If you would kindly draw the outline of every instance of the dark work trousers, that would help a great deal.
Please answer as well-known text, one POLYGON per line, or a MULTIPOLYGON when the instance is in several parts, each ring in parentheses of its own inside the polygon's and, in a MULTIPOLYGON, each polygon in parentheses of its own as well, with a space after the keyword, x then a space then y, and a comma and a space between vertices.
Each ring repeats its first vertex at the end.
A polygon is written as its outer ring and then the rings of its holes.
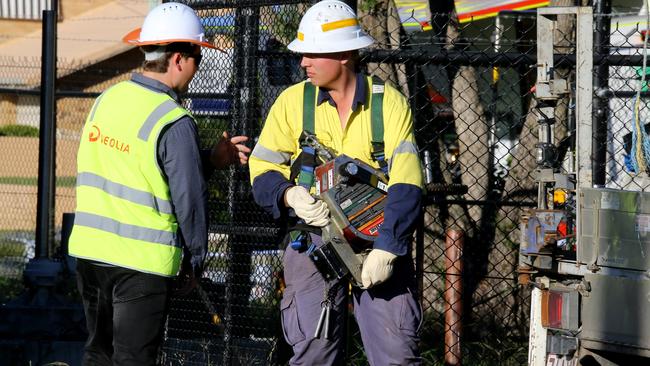
MULTIPOLYGON (((349 289, 347 282, 335 284, 326 283, 306 253, 301 253, 287 246, 283 260, 286 287, 281 302, 281 312, 282 326, 286 341, 292 346, 294 353, 289 365, 343 365, 344 339, 345 292, 349 289), (320 337, 315 336, 325 292, 329 286, 333 286, 333 306, 331 312, 328 339, 322 333, 320 337)), ((354 315, 361 332, 365 352, 371 366, 394 365, 421 365, 421 360, 418 348, 419 338, 418 334, 422 318, 421 310, 414 291, 413 265, 408 258, 402 258, 396 264, 392 277, 386 282, 368 290, 353 288, 354 315)), ((320 237, 311 236, 316 245, 320 245, 320 237)))
POLYGON ((170 279, 165 277, 140 272, 116 266, 105 266, 81 259, 77 259, 77 284, 82 297, 89 336, 85 346, 83 365, 136 365, 141 366, 154 365, 162 338, 170 279))

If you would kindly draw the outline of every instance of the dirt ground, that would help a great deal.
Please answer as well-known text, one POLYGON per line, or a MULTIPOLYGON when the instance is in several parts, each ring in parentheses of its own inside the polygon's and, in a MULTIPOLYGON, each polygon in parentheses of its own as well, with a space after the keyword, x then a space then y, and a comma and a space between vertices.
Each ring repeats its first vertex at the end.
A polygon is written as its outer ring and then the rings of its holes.
MULTIPOLYGON (((0 177, 37 177, 38 171, 38 160, 39 142, 37 137, 12 137, 0 136, 0 177)), ((70 177, 76 175, 76 154, 78 150, 79 143, 77 139, 58 139, 56 143, 57 156, 56 163, 56 174, 60 177, 70 177)))
MULTIPOLYGON (((38 139, 25 137, 0 137, 0 178, 11 177, 34 178, 34 185, 0 184, 0 230, 35 230, 36 222, 37 192, 36 178, 38 174, 38 139)), ((56 172, 58 177, 72 177, 76 175, 76 153, 78 149, 78 141, 73 139, 69 140, 58 139, 57 144, 56 172)), ((55 198, 55 227, 60 227, 62 214, 74 211, 74 187, 57 187, 55 198)))
MULTIPOLYGON (((0 230, 26 230, 30 231, 35 230, 36 226, 37 190, 37 186, 14 185, 0 184, 0 230)), ((62 213, 74 211, 75 200, 74 199, 74 187, 63 187, 57 189, 55 199, 55 227, 61 227, 62 213)))

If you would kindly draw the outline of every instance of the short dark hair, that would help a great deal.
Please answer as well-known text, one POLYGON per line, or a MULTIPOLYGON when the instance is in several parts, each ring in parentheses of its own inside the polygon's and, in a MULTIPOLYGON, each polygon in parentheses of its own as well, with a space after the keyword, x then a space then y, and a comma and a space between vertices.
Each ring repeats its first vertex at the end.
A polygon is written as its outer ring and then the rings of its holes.
MULTIPOLYGON (((200 46, 186 42, 178 42, 176 43, 172 43, 165 46, 165 51, 164 56, 154 60, 144 60, 142 66, 144 71, 147 71, 159 73, 165 73, 169 66, 169 61, 174 53, 179 52, 185 58, 189 57, 197 53, 197 47, 200 51, 200 46)), ((144 46, 141 46, 141 50, 146 53, 156 50, 161 45, 148 45, 144 46)))
POLYGON ((350 59, 353 64, 353 68, 355 72, 360 73, 361 71, 359 50, 352 50, 351 53, 350 59))

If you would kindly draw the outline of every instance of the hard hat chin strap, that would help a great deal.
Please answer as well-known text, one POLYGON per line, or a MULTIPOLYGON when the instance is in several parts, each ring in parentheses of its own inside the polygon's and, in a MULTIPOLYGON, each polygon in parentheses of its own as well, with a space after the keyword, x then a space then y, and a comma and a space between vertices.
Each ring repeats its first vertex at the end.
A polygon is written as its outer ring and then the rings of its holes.
POLYGON ((166 52, 166 46, 157 46, 159 47, 151 48, 147 48, 147 50, 142 49, 143 52, 145 56, 145 60, 148 61, 152 61, 157 60, 164 56, 166 52))

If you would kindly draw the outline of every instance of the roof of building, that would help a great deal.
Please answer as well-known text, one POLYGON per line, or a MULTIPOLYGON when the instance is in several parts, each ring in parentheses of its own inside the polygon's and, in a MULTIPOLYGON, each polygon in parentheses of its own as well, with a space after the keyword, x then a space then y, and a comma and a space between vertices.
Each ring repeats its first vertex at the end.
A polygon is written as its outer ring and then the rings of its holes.
MULTIPOLYGON (((57 77, 62 77, 78 70, 120 54, 133 47, 120 41, 125 34, 141 25, 151 5, 152 1, 115 0, 68 19, 59 22, 57 29, 57 77)), ((22 67, 14 69, 20 72, 0 72, 0 85, 7 86, 34 87, 40 85, 40 61, 42 45, 41 36, 43 31, 39 30, 30 34, 0 44, 0 69, 8 70, 17 66, 22 67)))

